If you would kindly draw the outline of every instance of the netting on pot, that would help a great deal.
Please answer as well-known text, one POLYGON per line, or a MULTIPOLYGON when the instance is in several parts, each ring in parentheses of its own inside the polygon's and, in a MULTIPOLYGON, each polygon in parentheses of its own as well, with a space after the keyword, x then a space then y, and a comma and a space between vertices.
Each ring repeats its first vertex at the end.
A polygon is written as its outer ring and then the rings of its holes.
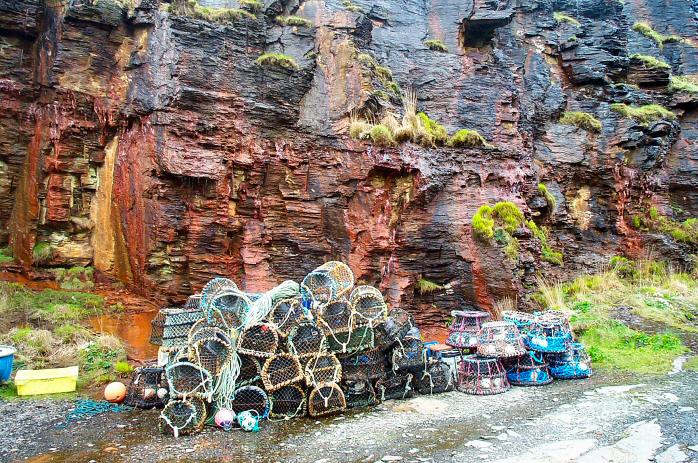
POLYGON ((261 375, 262 367, 258 359, 252 356, 246 355, 240 355, 240 369, 236 384, 240 386, 249 385, 261 380, 261 375))
POLYGON ((164 406, 165 402, 166 396, 162 391, 166 391, 167 384, 164 375, 164 369, 157 367, 141 367, 134 370, 131 381, 127 388, 127 394, 123 404, 128 406, 142 409, 159 408, 164 406))
POLYGON ((317 316, 318 324, 328 337, 336 333, 345 333, 351 331, 352 327, 353 315, 352 309, 349 303, 345 298, 332 301, 325 305, 320 306, 317 316))
POLYGON ((592 375, 591 360, 583 345, 577 342, 572 342, 568 347, 567 351, 563 353, 546 355, 549 364, 551 375, 556 379, 575 379, 588 378, 592 375))
POLYGON ((167 403, 161 413, 159 419, 159 428, 161 433, 173 435, 175 437, 197 433, 203 428, 207 415, 205 403, 200 398, 194 397, 190 397, 184 400, 172 400, 167 403))
POLYGON ((491 395, 505 392, 511 387, 507 379, 505 370, 501 362, 498 358, 483 357, 478 357, 474 355, 467 355, 461 360, 459 368, 459 375, 457 389, 462 392, 475 395, 491 395))
POLYGON ((431 394, 447 392, 454 389, 455 383, 449 364, 439 361, 431 361, 422 372, 417 374, 417 390, 422 394, 431 394))
POLYGON ((374 327, 386 321, 388 314, 388 309, 383 297, 379 290, 374 287, 366 285, 362 285, 353 289, 349 297, 349 302, 354 312, 354 326, 369 326, 374 327))
POLYGON ((483 323, 487 322, 490 318, 489 313, 480 311, 463 311, 455 310, 451 312, 452 320, 449 330, 449 334, 445 343, 453 347, 465 349, 469 348, 471 349, 477 346, 478 337, 477 336, 483 323))
POLYGON ((485 357, 498 357, 502 358, 519 356, 526 353, 521 334, 515 324, 511 322, 502 321, 484 322, 478 335, 477 348, 477 355, 485 357))
POLYGON ((511 360, 505 365, 507 372, 507 378, 512 385, 519 386, 540 386, 548 384, 553 381, 553 379, 548 368, 548 364, 545 360, 542 353, 530 351, 525 355, 511 360))
POLYGON ((251 386, 242 386, 236 390, 230 403, 230 409, 237 415, 244 411, 250 410, 255 411, 259 416, 261 420, 268 417, 270 405, 267 393, 259 387, 250 385, 251 386))
POLYGON ((162 310, 159 310, 155 317, 151 321, 151 335, 149 339, 149 342, 154 345, 161 346, 163 342, 163 338, 165 322, 166 317, 162 310))
POLYGON ((364 379, 362 380, 350 380, 342 382, 342 389, 345 395, 347 408, 356 408, 373 406, 379 403, 377 396, 373 387, 369 380, 364 379))
POLYGON ((201 310, 201 306, 202 296, 201 294, 193 294, 188 297, 186 302, 185 303, 184 308, 187 309, 196 309, 201 310))
POLYGON ((462 350, 453 348, 455 349, 445 350, 440 352, 438 356, 438 360, 448 365, 455 385, 458 381, 459 369, 459 364, 463 357, 462 350))
POLYGON ((529 313, 518 311, 502 311, 502 320, 511 322, 515 324, 522 334, 525 334, 529 329, 534 320, 534 316, 529 313))
POLYGON ((310 393, 308 400, 308 414, 313 417, 325 416, 342 412, 346 409, 346 400, 343 392, 339 386, 335 383, 322 383, 313 388, 310 393))
POLYGON ((374 348, 374 331, 372 327, 367 325, 355 328, 351 331, 342 333, 334 333, 327 337, 329 351, 337 353, 352 353, 374 348))
POLYGON ((206 313, 209 320, 213 318, 216 312, 220 312, 229 329, 240 329, 245 324, 245 318, 249 312, 253 302, 247 294, 237 288, 226 288, 219 290, 210 296, 206 313))
POLYGON ((343 380, 373 380, 385 377, 388 370, 387 366, 388 360, 384 352, 376 348, 346 356, 340 359, 342 367, 342 376, 343 380))
POLYGON ((375 388, 377 395, 381 401, 392 399, 396 399, 400 400, 410 398, 414 396, 414 390, 412 386, 413 374, 411 373, 391 372, 385 377, 377 380, 375 384, 375 388))
POLYGON ((338 287, 338 282, 331 276, 329 271, 325 269, 316 269, 305 276, 301 283, 300 290, 303 300, 308 302, 313 309, 317 307, 328 303, 337 297, 338 287))
POLYGON ((270 323, 260 323, 252 325, 243 331, 238 340, 238 353, 259 357, 267 358, 275 355, 279 344, 279 338, 278 333, 274 325, 270 323))
POLYGON ((354 284, 354 275, 350 268, 345 263, 337 261, 329 261, 319 267, 318 269, 327 271, 329 275, 336 283, 336 290, 335 297, 338 297, 350 291, 354 284))
POLYGON ((266 360, 263 366, 261 375, 263 383, 267 391, 272 392, 277 390, 284 386, 304 380, 303 372, 298 357, 288 353, 280 353, 266 360))
POLYGON ((162 339, 162 346, 166 348, 177 348, 186 347, 188 342, 188 335, 193 325, 203 316, 202 312, 198 309, 166 308, 160 311, 164 317, 162 339))
POLYGON ((402 369, 405 370, 412 370, 421 369, 424 367, 426 360, 426 353, 423 342, 420 339, 411 337, 407 337, 401 340, 398 340, 392 351, 391 358, 391 363, 394 370, 402 369))
POLYGON ((304 416, 306 412, 306 395, 304 391, 300 386, 293 384, 284 386, 273 392, 269 395, 270 407, 269 417, 273 419, 285 419, 304 416))
POLYGON ((302 358, 317 354, 326 352, 328 343, 323 331, 311 322, 306 321, 294 327, 288 335, 288 351, 302 358))
POLYGON ((203 368, 214 376, 218 376, 221 372, 223 367, 232 357, 234 351, 231 340, 227 334, 219 328, 206 326, 197 330, 190 336, 189 349, 189 356, 190 360, 203 368))
POLYGON ((561 353, 566 351, 573 338, 570 325, 566 317, 558 316, 557 312, 553 313, 545 312, 535 317, 526 335, 523 339, 527 348, 540 352, 551 353, 561 353))
POLYGON ((405 337, 410 330, 416 326, 413 318, 411 314, 404 310, 399 308, 393 308, 390 311, 384 324, 379 325, 376 329, 376 346, 384 350, 386 350, 393 346, 396 341, 405 337))
POLYGON ((308 357, 304 367, 304 375, 306 383, 309 387, 315 386, 322 383, 335 382, 339 382, 342 377, 342 368, 340 362, 334 354, 328 353, 316 354, 308 357))
POLYGON ((235 282, 227 278, 217 277, 210 280, 204 287, 200 295, 200 307, 205 310, 209 308, 213 296, 222 290, 231 289, 238 289, 238 288, 235 282))
POLYGON ((281 336, 287 336, 293 328, 302 322, 304 318, 304 312, 299 298, 285 298, 277 301, 274 305, 271 312, 270 319, 276 326, 281 336))
POLYGON ((165 369, 165 373, 169 387, 171 397, 188 397, 193 396, 210 399, 213 391, 213 379, 211 373, 200 366, 189 362, 178 362, 168 365, 165 369))

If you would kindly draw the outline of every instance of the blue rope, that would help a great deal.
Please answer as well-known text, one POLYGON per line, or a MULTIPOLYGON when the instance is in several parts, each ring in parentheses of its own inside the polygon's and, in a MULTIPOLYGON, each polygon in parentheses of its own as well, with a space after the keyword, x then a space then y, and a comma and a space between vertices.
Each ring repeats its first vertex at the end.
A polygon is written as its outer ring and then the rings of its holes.
POLYGON ((74 422, 108 412, 121 412, 133 410, 133 407, 111 403, 104 401, 97 401, 90 399, 79 399, 75 401, 75 408, 66 414, 65 421, 56 425, 59 428, 65 428, 74 422))

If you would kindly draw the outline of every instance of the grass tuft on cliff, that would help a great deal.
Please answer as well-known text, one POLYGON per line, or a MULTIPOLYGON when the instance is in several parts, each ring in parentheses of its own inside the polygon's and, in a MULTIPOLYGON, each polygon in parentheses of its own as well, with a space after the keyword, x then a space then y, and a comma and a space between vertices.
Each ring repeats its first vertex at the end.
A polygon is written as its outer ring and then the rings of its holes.
POLYGON ((3 247, 5 248, 0 248, 0 264, 4 264, 13 262, 14 260, 12 253, 9 247, 3 247))
POLYGON ((484 138, 478 131, 469 129, 460 129, 451 136, 448 141, 448 145, 452 147, 491 147, 484 138))
POLYGON ((634 119, 645 124, 663 119, 668 120, 673 120, 677 117, 673 112, 657 104, 650 104, 637 107, 635 106, 631 106, 621 103, 614 103, 610 105, 611 110, 625 117, 634 119))
POLYGON ((449 51, 446 45, 439 39, 429 39, 425 41, 424 40, 424 45, 430 49, 431 50, 445 53, 449 51))
POLYGON ((501 228, 510 235, 524 224, 524 216, 521 210, 512 202, 505 201, 496 203, 494 206, 482 205, 474 215, 471 222, 476 235, 485 239, 492 239, 495 235, 495 227, 501 228))
POLYGON ((51 270, 57 283, 58 282, 61 289, 82 291, 94 289, 94 284, 93 277, 94 269, 91 267, 85 267, 75 266, 77 267, 51 269, 51 270))
POLYGON ((263 3, 259 0, 239 0, 241 8, 248 11, 253 12, 257 12, 261 11, 263 7, 263 3))
POLYGON ((580 22, 574 18, 568 15, 561 12, 555 12, 554 11, 553 16, 556 22, 561 23, 567 23, 577 27, 578 27, 582 26, 580 22))
POLYGON ((694 94, 698 94, 698 76, 671 76, 669 85, 668 86, 668 90, 671 92, 682 92, 694 94))
POLYGON ((690 218, 681 222, 661 214, 656 207, 650 207, 647 214, 643 216, 633 216, 633 227, 640 229, 646 229, 650 231, 662 233, 672 237, 675 241, 692 245, 698 245, 698 218, 690 218))
MULTIPOLYGON (((255 18, 253 14, 243 9, 219 8, 213 8, 201 6, 196 0, 174 1, 166 10, 175 15, 186 16, 197 19, 224 24, 228 24, 243 18, 255 18)), ((241 0, 241 6, 244 1, 255 2, 259 0, 241 0)))
POLYGON ((683 40, 680 36, 674 35, 665 35, 658 32, 654 30, 650 24, 643 22, 637 22, 633 25, 632 29, 646 37, 652 40, 661 48, 663 48, 664 44, 674 42, 680 42, 683 40))
POLYGON ((667 63, 652 56, 639 54, 633 54, 630 58, 634 60, 641 61, 647 68, 656 69, 670 69, 670 65, 667 63))
POLYGON ((287 55, 279 53, 264 53, 256 59, 256 63, 262 66, 267 67, 279 67, 291 70, 298 70, 299 67, 295 59, 287 55))
POLYGON ((444 286, 431 281, 424 278, 420 277, 416 284, 416 287, 420 295, 430 294, 436 291, 440 290, 444 288, 444 286))
POLYGON ((554 210, 557 204, 555 196, 550 193, 545 184, 539 183, 537 186, 538 192, 543 195, 550 210, 554 210))
POLYGON ((539 241, 541 245, 541 258, 545 261, 557 265, 562 265, 563 261, 563 256, 562 252, 556 251, 548 244, 548 230, 544 227, 539 227, 531 220, 527 221, 528 227, 539 241))
POLYGON ((33 249, 32 256, 34 263, 40 265, 48 262, 54 257, 55 251, 53 247, 50 243, 41 241, 36 243, 33 249))
POLYGON ((431 119, 423 112, 419 112, 417 115, 421 122, 421 126, 424 130, 417 134, 421 137, 420 144, 427 146, 443 145, 448 140, 448 134, 444 126, 431 119))
POLYGON ((369 137, 374 144, 378 146, 390 146, 394 145, 394 140, 390 131, 386 126, 381 124, 377 124, 372 127, 369 133, 369 137))
POLYGON ((279 24, 285 26, 292 26, 309 28, 313 28, 313 22, 305 18, 300 17, 291 15, 292 16, 276 16, 275 21, 279 24))
POLYGON ((559 124, 575 126, 584 130, 597 133, 601 131, 602 125, 600 121, 590 113, 578 111, 565 111, 559 121, 559 124))
POLYGON ((351 0, 342 0, 342 4, 347 11, 349 11, 357 13, 361 13, 363 12, 362 8, 352 3, 351 0))

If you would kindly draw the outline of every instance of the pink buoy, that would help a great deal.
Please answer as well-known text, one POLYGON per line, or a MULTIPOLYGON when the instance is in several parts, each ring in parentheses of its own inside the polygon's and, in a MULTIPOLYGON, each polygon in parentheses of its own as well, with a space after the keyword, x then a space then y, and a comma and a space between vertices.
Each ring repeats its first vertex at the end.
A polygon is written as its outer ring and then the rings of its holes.
POLYGON ((219 409, 214 418, 215 424, 220 427, 227 431, 231 429, 236 420, 235 412, 231 410, 222 408, 224 409, 219 409))

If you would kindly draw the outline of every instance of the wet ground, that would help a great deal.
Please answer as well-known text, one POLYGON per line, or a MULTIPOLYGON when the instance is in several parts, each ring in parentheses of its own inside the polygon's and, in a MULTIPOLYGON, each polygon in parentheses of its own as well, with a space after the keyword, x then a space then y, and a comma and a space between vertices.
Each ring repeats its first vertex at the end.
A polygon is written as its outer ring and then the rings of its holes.
POLYGON ((541 388, 515 388, 503 395, 478 397, 455 392, 400 401, 388 401, 377 407, 318 420, 305 418, 282 422, 264 422, 258 435, 236 430, 228 433, 208 427, 198 435, 176 439, 160 435, 157 429, 157 411, 111 413, 90 418, 63 428, 54 427, 71 407, 71 402, 41 400, 0 402, 0 414, 3 426, 0 435, 0 461, 67 462, 197 461, 212 462, 355 462, 366 461, 461 462, 471 461, 548 462, 578 461, 583 462, 698 462, 698 372, 681 372, 663 377, 623 377, 598 374, 590 380, 560 381, 541 388))

